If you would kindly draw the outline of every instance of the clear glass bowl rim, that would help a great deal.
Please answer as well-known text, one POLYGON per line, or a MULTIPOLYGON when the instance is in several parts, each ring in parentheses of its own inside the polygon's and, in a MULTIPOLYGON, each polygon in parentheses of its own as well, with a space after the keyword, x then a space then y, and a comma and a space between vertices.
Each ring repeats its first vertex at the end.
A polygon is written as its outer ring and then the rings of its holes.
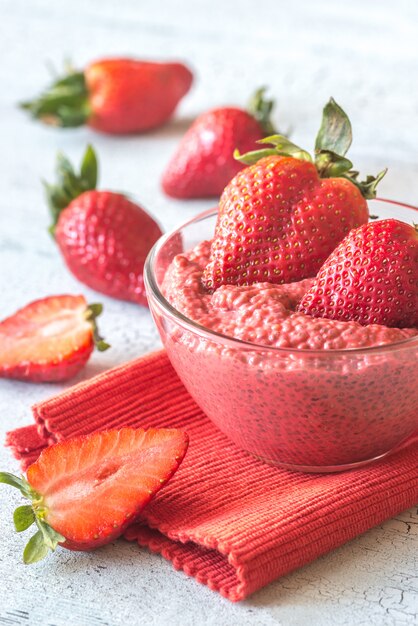
MULTIPOLYGON (((216 214, 218 208, 210 208, 189 219, 173 230, 161 236, 154 245, 147 256, 144 267, 144 279, 148 297, 154 298, 158 306, 163 311, 164 315, 188 331, 196 334, 200 337, 239 350, 254 350, 284 355, 326 357, 346 355, 357 356, 368 354, 386 353, 411 348, 418 345, 418 335, 398 342, 383 345, 360 348, 332 349, 328 350, 320 349, 299 349, 267 346, 231 337, 207 328, 188 318, 170 304, 159 289, 154 270, 155 261, 160 251, 169 239, 188 226, 203 220, 216 214)), ((375 198, 375 201, 381 202, 414 210, 418 212, 418 207, 405 203, 383 198, 375 198)))

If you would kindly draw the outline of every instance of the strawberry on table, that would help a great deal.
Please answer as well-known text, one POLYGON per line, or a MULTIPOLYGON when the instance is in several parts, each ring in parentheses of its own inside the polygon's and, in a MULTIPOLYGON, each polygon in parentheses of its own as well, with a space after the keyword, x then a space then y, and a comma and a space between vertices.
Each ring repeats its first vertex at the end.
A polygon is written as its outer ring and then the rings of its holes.
POLYGON ((89 146, 86 151, 81 166, 80 173, 76 174, 70 162, 62 155, 58 156, 57 167, 58 183, 55 185, 45 184, 48 202, 53 218, 51 230, 67 265, 76 278, 93 289, 112 297, 135 302, 142 305, 147 305, 143 276, 144 263, 149 250, 162 233, 160 228, 150 215, 143 209, 123 194, 109 191, 99 191, 95 189, 97 181, 97 160, 93 149, 89 146))
POLYGON ((298 310, 311 316, 346 321, 353 320, 363 325, 376 324, 401 328, 418 326, 418 226, 412 226, 395 219, 387 219, 369 223, 351 231, 331 254, 321 268, 313 284, 299 303, 298 310))
POLYGON ((0 323, 0 377, 12 378, 36 382, 49 382, 66 380, 72 377, 82 369, 88 360, 95 345, 101 352, 109 347, 99 335, 95 321, 103 307, 99 304, 88 305, 84 296, 60 295, 48 297, 34 301, 0 323))
POLYGON ((193 78, 191 71, 182 63, 164 63, 150 62, 126 58, 107 58, 93 62, 81 72, 70 70, 64 77, 57 80, 38 98, 32 101, 23 103, 21 107, 26 110, 35 118, 47 124, 62 127, 76 127, 86 124, 98 131, 113 134, 121 134, 143 132, 161 126, 171 117, 179 101, 189 91, 193 78))
POLYGON ((287 283, 314 276, 328 255, 350 230, 368 221, 369 214, 366 199, 375 197, 377 183, 384 177, 385 170, 376 177, 369 176, 363 183, 358 180, 358 172, 352 170, 352 164, 345 156, 352 139, 351 125, 344 111, 331 99, 324 109, 322 124, 316 140, 314 161, 309 154, 280 135, 261 139, 259 143, 272 145, 236 158, 250 166, 238 173, 226 187, 221 197, 217 222, 209 262, 204 274, 204 284, 211 292, 223 284, 247 285, 258 282, 287 283))
POLYGON ((26 480, 5 472, 0 473, 0 482, 16 487, 32 504, 17 507, 14 514, 15 529, 20 533, 35 523, 37 530, 26 546, 24 553, 24 562, 28 564, 38 561, 46 556, 49 550, 55 550, 58 545, 71 550, 88 551, 104 545, 119 537, 160 489, 172 476, 179 466, 187 450, 188 438, 186 433, 177 429, 141 429, 123 428, 93 434, 60 442, 44 450, 36 462, 29 466, 26 480))
POLYGON ((242 153, 251 150, 259 139, 275 132, 269 117, 275 103, 264 98, 264 88, 257 91, 251 100, 247 111, 236 107, 224 107, 211 110, 200 115, 185 134, 163 175, 162 186, 166 194, 175 198, 198 198, 219 196, 226 185, 243 166, 233 157, 234 149, 238 148, 242 153))

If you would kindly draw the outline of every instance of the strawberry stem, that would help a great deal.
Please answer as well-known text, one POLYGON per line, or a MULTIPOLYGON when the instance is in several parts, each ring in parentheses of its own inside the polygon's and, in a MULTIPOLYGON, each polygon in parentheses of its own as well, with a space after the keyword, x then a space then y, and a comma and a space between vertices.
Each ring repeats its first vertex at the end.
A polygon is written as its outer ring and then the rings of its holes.
POLYGON ((358 180, 359 173, 352 169, 353 163, 344 156, 352 143, 352 129, 348 116, 332 97, 324 107, 321 126, 315 142, 315 159, 313 160, 310 154, 281 135, 273 135, 258 141, 259 144, 271 144, 273 147, 252 151, 242 155, 236 149, 233 156, 242 163, 249 165, 253 164, 262 158, 273 155, 287 156, 314 163, 321 178, 344 177, 355 185, 366 199, 372 199, 376 197, 376 189, 378 184, 386 174, 387 168, 375 176, 369 176, 363 181, 358 180))
POLYGON ((347 179, 351 182, 359 189, 365 199, 372 199, 376 198, 377 186, 386 174, 389 168, 385 168, 375 176, 370 175, 366 177, 366 180, 362 181, 357 180, 359 173, 355 171, 350 171, 341 176, 347 179))
POLYGON ((44 124, 63 127, 76 127, 84 125, 90 117, 91 113, 88 98, 89 94, 86 85, 84 73, 71 70, 64 77, 57 80, 37 98, 31 101, 24 102, 19 104, 20 108, 29 112, 33 118, 41 120, 44 124))
POLYGON ((292 156, 293 157, 302 160, 312 162, 312 159, 309 153, 290 141, 289 139, 282 135, 274 135, 257 141, 260 144, 272 144, 275 148, 266 148, 241 155, 238 150, 234 150, 234 158, 243 163, 249 165, 256 163, 260 159, 272 155, 292 156))
POLYGON ((23 505, 16 508, 13 515, 13 519, 16 532, 21 532, 25 530, 31 526, 35 521, 35 515, 32 506, 28 505, 23 505))
POLYGON ((262 87, 257 89, 251 97, 248 103, 247 110, 250 115, 258 122, 264 131, 265 135, 271 135, 277 132, 276 131, 271 120, 271 114, 275 105, 275 101, 266 99, 264 96, 266 88, 262 87))
POLYGON ((61 213, 70 203, 74 199, 86 191, 95 189, 97 184, 98 174, 98 161, 94 150, 92 146, 88 145, 83 156, 79 174, 76 173, 70 161, 61 152, 57 156, 56 169, 57 179, 57 183, 54 185, 44 182, 44 186, 48 205, 52 216, 52 224, 49 229, 50 233, 54 236, 55 227, 61 213))
POLYGON ((86 319, 91 323, 93 331, 93 340, 96 348, 101 352, 106 351, 110 346, 103 338, 99 333, 98 326, 96 321, 97 317, 99 317, 103 310, 103 305, 99 303, 90 304, 86 310, 86 319))
POLYGON ((54 551, 59 543, 65 542, 65 537, 58 533, 50 526, 45 521, 46 510, 44 505, 42 496, 32 488, 24 477, 20 478, 12 474, 5 472, 0 472, 0 482, 14 487, 20 490, 23 496, 31 501, 31 504, 17 507, 14 512, 13 519, 15 528, 17 532, 22 532, 28 529, 35 523, 38 529, 29 541, 26 546, 23 553, 23 560, 25 564, 34 563, 44 558, 47 554, 49 550, 54 551))

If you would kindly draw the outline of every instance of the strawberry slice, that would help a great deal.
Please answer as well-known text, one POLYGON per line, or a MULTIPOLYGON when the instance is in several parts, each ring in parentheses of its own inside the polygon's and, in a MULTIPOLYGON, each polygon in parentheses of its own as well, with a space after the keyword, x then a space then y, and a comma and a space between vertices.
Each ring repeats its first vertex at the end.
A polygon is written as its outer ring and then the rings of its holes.
POLYGON ((5 473, 0 473, 0 481, 18 488, 32 504, 16 508, 14 516, 15 527, 18 532, 25 530, 35 522, 38 529, 27 545, 24 552, 24 563, 32 563, 41 559, 59 544, 68 549, 84 551, 91 550, 106 544, 120 536, 128 525, 133 522, 144 507, 177 470, 187 450, 188 438, 186 433, 177 429, 124 429, 101 432, 60 442, 44 450, 37 461, 27 469, 27 480, 5 473))
POLYGON ((60 295, 34 301, 0 323, 0 377, 16 378, 23 380, 48 382, 65 380, 71 378, 85 365, 95 345, 101 352, 109 347, 99 336, 95 320, 102 310, 102 305, 98 304, 88 306, 84 296, 60 295))

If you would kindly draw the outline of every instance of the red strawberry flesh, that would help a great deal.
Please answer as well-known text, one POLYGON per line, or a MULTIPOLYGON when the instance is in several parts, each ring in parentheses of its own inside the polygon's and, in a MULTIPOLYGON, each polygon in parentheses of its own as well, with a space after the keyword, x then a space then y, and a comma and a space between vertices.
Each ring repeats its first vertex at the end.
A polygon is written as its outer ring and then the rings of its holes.
POLYGON ((121 535, 123 531, 138 515, 143 508, 176 471, 187 449, 188 438, 185 433, 176 429, 152 429, 148 430, 125 428, 118 431, 103 432, 59 443, 43 451, 37 461, 27 469, 28 484, 42 496, 42 505, 45 509, 45 521, 57 532, 66 538, 65 547, 76 550, 86 550, 98 547, 121 535))
POLYGON ((21 309, 16 313, 0 323, 0 376, 35 380, 62 380, 68 378, 81 368, 88 359, 94 347, 91 322, 86 318, 87 304, 83 296, 62 295, 53 296, 35 301, 21 309))

